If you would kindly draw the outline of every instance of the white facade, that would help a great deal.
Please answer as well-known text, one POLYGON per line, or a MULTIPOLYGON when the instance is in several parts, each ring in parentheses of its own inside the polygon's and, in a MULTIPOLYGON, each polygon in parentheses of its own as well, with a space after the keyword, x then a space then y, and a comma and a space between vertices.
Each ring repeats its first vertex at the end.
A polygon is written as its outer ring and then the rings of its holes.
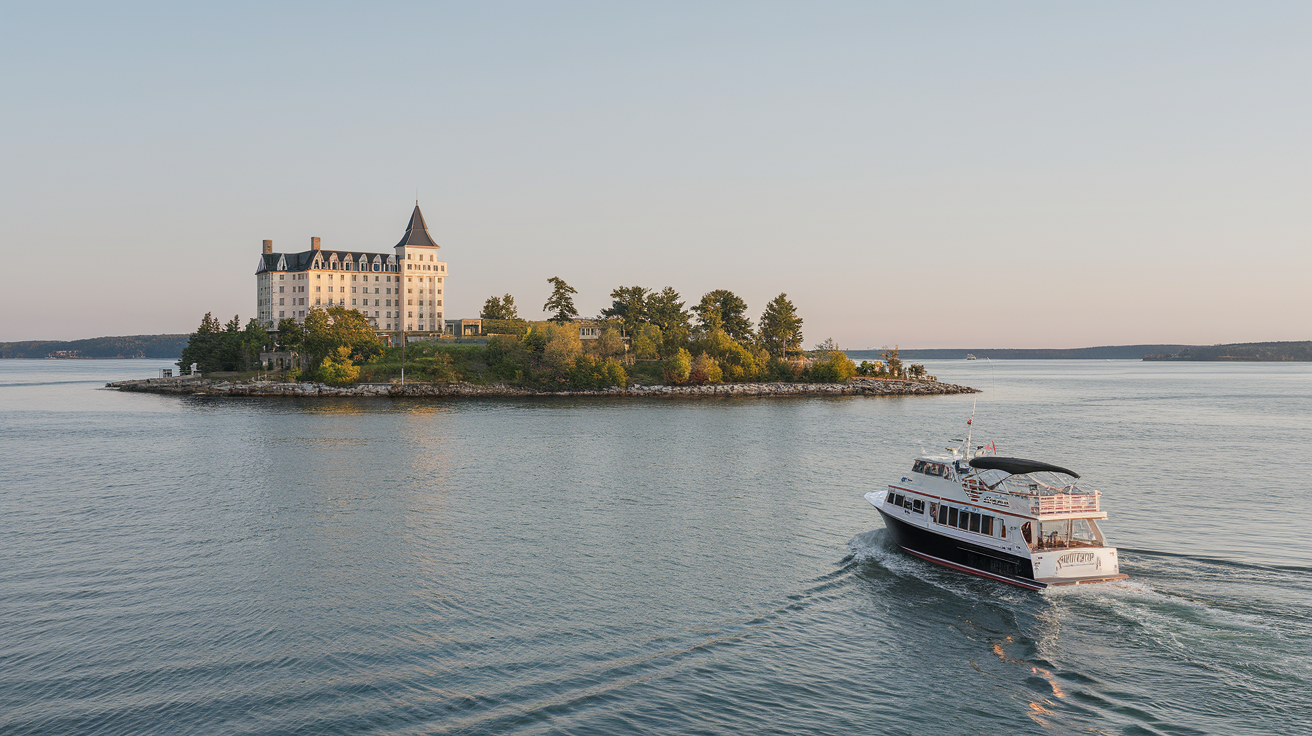
POLYGON ((267 328, 275 328, 280 320, 287 318, 303 321, 311 309, 337 306, 361 311, 378 332, 442 332, 444 311, 443 299, 448 264, 437 259, 439 247, 429 236, 417 204, 409 228, 393 254, 321 250, 319 238, 312 238, 310 250, 294 253, 274 253, 271 241, 266 240, 257 273, 257 319, 267 328))

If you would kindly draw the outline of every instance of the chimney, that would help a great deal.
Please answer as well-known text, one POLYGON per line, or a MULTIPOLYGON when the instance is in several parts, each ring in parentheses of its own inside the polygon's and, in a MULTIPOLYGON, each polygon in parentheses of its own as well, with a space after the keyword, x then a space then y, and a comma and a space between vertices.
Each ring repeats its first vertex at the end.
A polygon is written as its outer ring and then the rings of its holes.
POLYGON ((263 241, 263 253, 267 255, 273 253, 273 241, 268 239, 263 241))
POLYGON ((311 237, 311 249, 318 252, 321 248, 320 237, 311 237))

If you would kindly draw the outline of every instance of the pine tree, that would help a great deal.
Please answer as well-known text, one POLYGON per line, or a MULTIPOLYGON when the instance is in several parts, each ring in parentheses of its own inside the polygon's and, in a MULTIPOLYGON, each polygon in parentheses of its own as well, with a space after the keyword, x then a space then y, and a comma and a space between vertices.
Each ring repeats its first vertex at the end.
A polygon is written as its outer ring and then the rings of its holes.
POLYGON ((553 291, 550 297, 544 305, 543 311, 556 313, 552 315, 551 320, 560 324, 564 324, 579 316, 573 301, 573 295, 578 294, 576 290, 558 277, 553 277, 547 280, 553 285, 553 291))
POLYGON ((723 289, 710 292, 703 296, 696 310, 701 331, 708 332, 718 325, 713 324, 718 316, 719 325, 730 337, 739 342, 750 341, 752 337, 752 322, 746 315, 747 305, 742 299, 732 292, 723 289))
POLYGON ((782 293, 768 303, 760 319, 760 334, 767 350, 773 355, 783 357, 790 351, 800 348, 802 341, 802 319, 797 314, 796 308, 787 298, 785 293, 782 293))

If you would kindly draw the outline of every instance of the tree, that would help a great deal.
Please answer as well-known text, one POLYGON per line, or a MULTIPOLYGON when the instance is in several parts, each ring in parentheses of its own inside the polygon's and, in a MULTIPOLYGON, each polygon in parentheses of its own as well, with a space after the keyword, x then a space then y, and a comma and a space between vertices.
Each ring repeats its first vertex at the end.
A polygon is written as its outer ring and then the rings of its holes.
POLYGON ((593 346, 593 351, 599 356, 605 359, 618 357, 623 355, 625 351, 624 343, 619 331, 611 327, 605 327, 593 346))
POLYGON ((286 351, 295 351, 303 344, 305 335, 303 327, 294 318, 285 318, 280 320, 276 328, 276 340, 279 348, 286 351))
POLYGON ((553 285, 553 292, 543 307, 543 311, 555 312, 550 319, 560 324, 567 323, 579 315, 573 301, 573 295, 578 294, 576 290, 558 277, 552 277, 547 280, 553 285))
POLYGON ((727 290, 715 290, 704 295, 701 299, 696 310, 700 327, 706 332, 714 328, 714 318, 718 317, 720 327, 732 338, 740 342, 752 340, 752 322, 746 315, 747 305, 740 297, 727 290))
POLYGON ((480 315, 482 319, 495 320, 511 320, 518 319, 517 309, 515 305, 513 295, 506 294, 502 297, 491 296, 485 302, 480 315))
POLYGON ((802 343, 803 336, 801 328, 803 323, 794 306, 787 298, 785 293, 782 293, 768 303, 760 319, 760 334, 766 348, 772 355, 785 356, 789 351, 798 349, 802 343))
POLYGON ((356 359, 361 361, 380 353, 382 348, 376 333, 363 314, 355 310, 337 306, 324 309, 312 309, 305 318, 303 347, 309 353, 311 365, 316 366, 326 357, 336 352, 339 347, 345 346, 356 359))
POLYGON ((178 365, 181 370, 186 370, 195 362, 202 373, 207 373, 227 370, 224 353, 224 335, 223 328, 210 312, 206 312, 196 332, 191 335, 181 354, 178 365))
POLYGON ((632 340, 632 347, 635 358, 642 360, 653 360, 659 357, 659 353, 662 342, 662 332, 660 327, 652 324, 647 324, 641 326, 632 340))
POLYGON ((250 370, 251 366, 259 360, 259 353, 266 349, 270 344, 270 337, 268 332, 259 322, 256 318, 251 318, 246 325, 240 335, 241 354, 244 370, 250 370))
POLYGON ((647 301, 651 292, 646 288, 637 286, 629 287, 620 286, 611 292, 612 306, 601 311, 601 317, 620 319, 629 335, 635 334, 638 325, 649 321, 647 310, 647 301))
POLYGON ((898 346, 894 346, 893 348, 884 350, 882 354, 885 359, 889 376, 896 379, 904 377, 903 364, 898 355, 898 346))

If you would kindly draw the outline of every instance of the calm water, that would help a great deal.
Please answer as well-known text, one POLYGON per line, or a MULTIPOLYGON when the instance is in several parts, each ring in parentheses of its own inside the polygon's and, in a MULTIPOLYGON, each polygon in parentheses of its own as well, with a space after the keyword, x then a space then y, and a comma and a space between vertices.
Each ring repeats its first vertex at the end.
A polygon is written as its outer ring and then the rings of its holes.
POLYGON ((1127 583, 1032 593, 930 566, 889 549, 877 514, 860 496, 904 473, 915 453, 940 447, 964 430, 974 397, 686 401, 225 401, 120 394, 98 388, 105 380, 153 374, 162 361, 0 361, 0 450, 6 463, 0 503, 0 732, 7 734, 847 733, 1307 733, 1312 709, 1312 508, 1311 502, 1312 366, 988 361, 930 364, 939 378, 983 387, 974 431, 1006 453, 1069 465, 1106 494, 1108 536, 1121 548, 1127 583))

